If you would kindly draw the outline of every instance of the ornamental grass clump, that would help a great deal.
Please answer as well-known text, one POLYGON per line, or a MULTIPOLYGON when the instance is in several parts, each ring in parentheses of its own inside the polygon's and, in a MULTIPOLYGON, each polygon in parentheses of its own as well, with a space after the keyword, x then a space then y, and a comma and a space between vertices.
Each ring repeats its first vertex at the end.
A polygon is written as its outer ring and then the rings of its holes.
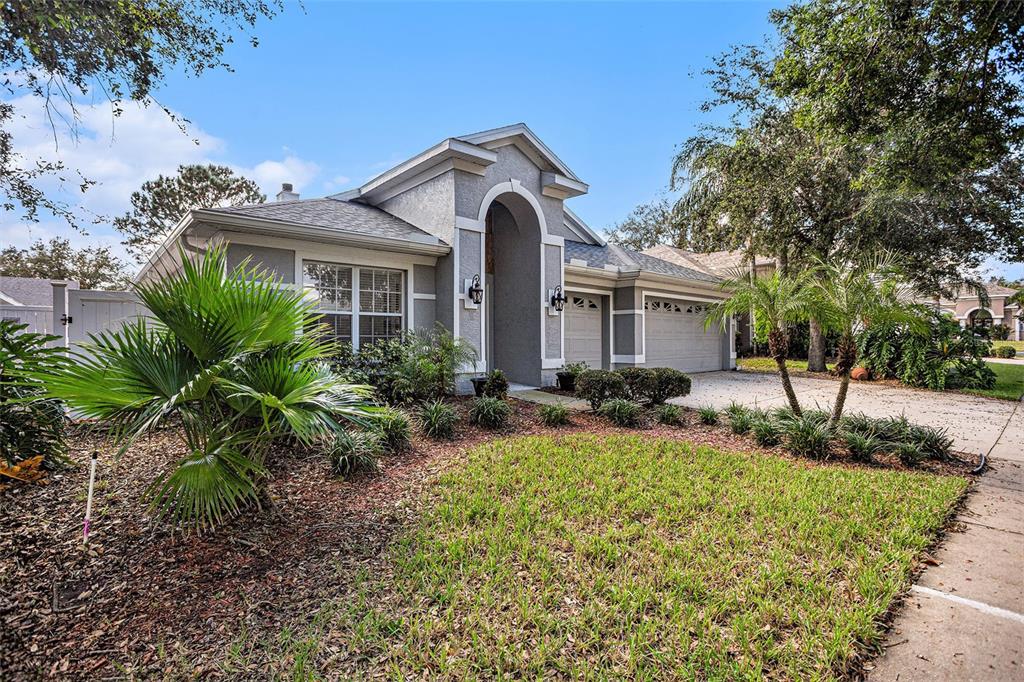
POLYGON ((732 413, 729 415, 729 424, 732 432, 739 435, 746 434, 751 430, 754 419, 750 412, 744 410, 732 413))
POLYGON ((642 422, 643 409, 639 404, 625 399, 613 399, 607 401, 600 406, 598 413, 607 418, 614 424, 621 427, 634 427, 639 426, 642 422))
POLYGON ((658 422, 665 425, 674 426, 682 423, 682 411, 679 406, 672 404, 662 404, 657 407, 655 411, 655 415, 658 422))
POLYGON ((698 416, 701 423, 705 425, 716 425, 719 421, 719 413, 717 409, 710 405, 705 405, 698 408, 698 416))
POLYGON ((284 285, 272 272, 243 263, 232 269, 227 265, 227 246, 221 243, 196 259, 180 250, 181 267, 133 287, 150 315, 126 322, 121 328, 99 333, 46 383, 50 396, 63 399, 80 415, 107 423, 122 454, 142 436, 172 424, 186 449, 186 455, 167 470, 159 471, 145 493, 155 514, 197 527, 209 527, 260 502, 269 472, 265 463, 275 443, 292 441, 309 446, 330 447, 348 423, 366 427, 375 408, 368 407, 372 388, 348 384, 327 364, 338 348, 325 340, 315 304, 300 290, 284 285))
POLYGON ((345 476, 358 471, 373 471, 377 469, 379 457, 382 449, 379 438, 376 433, 369 431, 344 430, 336 434, 327 452, 332 469, 338 475, 345 476))
POLYGON ((831 440, 834 434, 828 423, 828 415, 824 420, 809 412, 799 417, 795 416, 783 423, 783 442, 786 449, 795 456, 819 460, 827 459, 830 454, 830 448, 831 440))
POLYGON ((374 415, 373 422, 373 428, 379 439, 384 450, 390 453, 402 452, 411 446, 412 429, 408 416, 403 412, 395 408, 384 408, 374 415))
POLYGON ((780 425, 769 416, 765 415, 756 418, 752 421, 750 429, 754 439, 757 444, 764 447, 773 447, 777 445, 781 442, 782 432, 780 425))
POLYGON ((538 414, 542 423, 547 426, 554 427, 570 424, 569 411, 565 405, 559 404, 545 404, 538 407, 538 414))
POLYGON ((454 438, 459 418, 454 409, 442 401, 438 400, 425 404, 420 411, 419 418, 422 430, 429 437, 436 440, 450 440, 454 438))
POLYGON ((502 398, 486 397, 475 398, 470 407, 469 418, 471 423, 491 429, 500 429, 507 426, 512 413, 511 407, 502 398))

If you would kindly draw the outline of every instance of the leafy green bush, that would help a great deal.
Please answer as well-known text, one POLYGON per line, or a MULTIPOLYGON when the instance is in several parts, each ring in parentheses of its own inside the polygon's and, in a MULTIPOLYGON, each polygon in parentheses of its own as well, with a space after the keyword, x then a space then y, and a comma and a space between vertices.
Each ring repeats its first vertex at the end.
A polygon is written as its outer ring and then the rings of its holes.
POLYGON ((45 381, 65 364, 62 349, 45 345, 59 337, 26 332, 28 325, 15 323, 9 320, 0 320, 0 458, 9 466, 34 457, 42 457, 43 466, 51 466, 62 461, 67 450, 66 437, 67 419, 62 401, 45 397, 45 381))
POLYGON ((422 430, 428 437, 439 440, 450 440, 454 438, 459 418, 455 410, 450 406, 439 400, 424 404, 420 411, 420 422, 422 430))
POLYGON ((499 398, 485 397, 476 398, 472 403, 469 414, 470 423, 492 429, 504 428, 508 423, 512 410, 508 403, 499 398))
POLYGON ((563 367, 562 371, 573 376, 575 378, 577 378, 588 369, 588 364, 584 361, 579 361, 581 362, 568 363, 563 367))
POLYGON ((486 381, 483 388, 483 395, 488 397, 503 398, 507 397, 509 387, 509 383, 503 371, 499 369, 495 369, 487 374, 486 381))
POLYGON ((1001 346, 994 349, 993 352, 994 357, 1008 359, 1014 358, 1016 355, 1016 349, 1011 346, 1001 346))
POLYGON ((641 367, 623 367, 614 371, 623 378, 625 387, 624 398, 639 403, 647 402, 656 388, 656 377, 652 370, 641 367))
POLYGON ((409 418, 405 413, 397 409, 388 407, 381 410, 375 414, 372 422, 374 431, 378 436, 381 446, 388 452, 400 452, 410 447, 412 431, 409 418))
POLYGON ((773 419, 767 416, 760 416, 754 418, 751 424, 751 431, 755 441, 759 445, 766 447, 772 447, 778 445, 781 441, 781 428, 773 419))
POLYGON ((186 425, 174 432, 182 439, 187 453, 176 465, 159 473, 146 494, 159 516, 170 515, 183 522, 207 527, 258 502, 268 472, 264 462, 274 442, 293 440, 309 446, 331 442, 347 420, 365 426, 370 388, 348 384, 326 365, 336 348, 323 340, 318 313, 302 291, 282 285, 272 273, 245 263, 229 270, 224 243, 195 259, 179 250, 183 264, 178 271, 134 287, 149 315, 100 334, 46 383, 52 395, 63 399, 83 416, 108 421, 123 452, 139 438, 168 423, 186 425))
POLYGON ((710 405, 706 405, 698 408, 698 415, 701 423, 707 425, 714 425, 718 423, 719 419, 719 413, 717 409, 710 405))
POLYGON ((419 332, 409 335, 409 349, 407 358, 394 368, 394 375, 391 380, 393 403, 407 403, 439 400, 453 394, 455 390, 456 376, 462 367, 475 361, 477 353, 472 346, 460 337, 454 337, 439 322, 431 332, 419 332))
POLYGON ((404 402, 406 397, 400 369, 410 358, 414 349, 414 340, 411 334, 407 333, 399 337, 379 340, 369 344, 365 344, 356 352, 349 343, 339 344, 331 360, 332 369, 346 380, 355 384, 373 385, 379 398, 388 404, 395 405, 404 402))
POLYGON ((344 476, 359 470, 376 470, 381 449, 380 441, 375 433, 363 431, 349 431, 341 430, 334 436, 331 446, 328 450, 328 455, 332 469, 336 474, 344 476))
POLYGON ((822 421, 812 414, 805 414, 799 418, 795 416, 782 423, 784 445, 789 452, 796 456, 814 459, 826 459, 830 453, 830 444, 833 434, 827 423, 827 419, 822 421))
POLYGON ((577 378, 575 394, 580 398, 589 402, 592 409, 597 410, 605 401, 624 397, 626 390, 625 382, 621 374, 606 370, 590 369, 585 371, 577 378))
POLYGON ((672 426, 681 424, 682 420, 682 411, 679 406, 672 404, 660 404, 655 411, 656 418, 659 423, 672 426))
POLYGON ((560 404, 547 404, 539 406, 538 413, 543 424, 550 427, 561 426, 570 423, 568 408, 564 405, 560 404))
POLYGON ((846 445, 854 459, 865 462, 870 462, 874 460, 874 455, 885 450, 887 443, 882 439, 869 432, 865 434, 855 431, 844 431, 843 436, 846 445))
POLYGON ((1002 324, 996 324, 992 326, 991 333, 991 338, 1004 341, 1008 339, 1012 331, 1009 326, 1002 324))
POLYGON ((684 373, 672 368, 662 367, 652 368, 654 379, 654 385, 649 397, 652 404, 663 404, 666 400, 676 397, 684 397, 689 395, 692 383, 690 377, 684 373))
POLYGON ((963 328, 948 315, 932 311, 929 315, 928 331, 923 333, 915 333, 903 325, 881 324, 871 325, 858 335, 858 353, 860 363, 878 378, 895 378, 908 385, 941 390, 951 388, 991 388, 995 383, 995 375, 982 360, 992 346, 986 338, 975 334, 971 329, 963 328))
POLYGON ((634 427, 640 425, 643 411, 641 406, 634 402, 620 398, 615 398, 607 401, 602 404, 598 410, 599 414, 607 418, 615 424, 621 427, 634 427))
POLYGON ((729 420, 730 427, 733 433, 738 434, 746 434, 751 430, 754 419, 748 411, 744 410, 730 413, 729 420))

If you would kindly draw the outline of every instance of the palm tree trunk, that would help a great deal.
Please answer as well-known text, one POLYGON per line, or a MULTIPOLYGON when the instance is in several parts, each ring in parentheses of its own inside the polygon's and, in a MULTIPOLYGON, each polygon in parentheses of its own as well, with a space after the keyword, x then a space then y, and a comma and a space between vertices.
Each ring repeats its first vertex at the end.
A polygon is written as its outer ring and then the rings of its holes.
POLYGON ((811 318, 809 324, 808 372, 826 372, 825 351, 825 336, 821 325, 818 320, 811 318))
POLYGON ((835 402, 829 424, 833 428, 837 426, 841 417, 844 408, 850 382, 850 372, 846 371, 842 376, 840 385, 835 402))
POLYGON ((803 415, 793 387, 786 363, 786 357, 788 349, 788 337, 786 331, 775 329, 769 333, 768 341, 770 354, 776 363, 791 410, 798 416, 803 415))
POLYGON ((852 334, 846 333, 839 341, 837 348, 837 356, 836 371, 841 375, 841 381, 829 423, 831 427, 837 426, 843 411, 849 387, 852 369, 857 360, 857 347, 856 342, 852 334))

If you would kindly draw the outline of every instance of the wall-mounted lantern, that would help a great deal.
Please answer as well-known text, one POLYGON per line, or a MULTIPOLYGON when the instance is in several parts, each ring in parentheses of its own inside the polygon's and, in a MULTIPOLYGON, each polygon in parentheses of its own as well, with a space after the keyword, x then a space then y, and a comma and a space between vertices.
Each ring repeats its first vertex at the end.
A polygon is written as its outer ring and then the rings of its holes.
POLYGON ((550 299, 551 305, 555 311, 559 312, 563 311, 567 299, 565 297, 561 285, 557 285, 554 289, 550 299))
POLYGON ((484 291, 481 282, 479 274, 475 274, 467 291, 469 297, 473 304, 478 305, 482 304, 484 291))

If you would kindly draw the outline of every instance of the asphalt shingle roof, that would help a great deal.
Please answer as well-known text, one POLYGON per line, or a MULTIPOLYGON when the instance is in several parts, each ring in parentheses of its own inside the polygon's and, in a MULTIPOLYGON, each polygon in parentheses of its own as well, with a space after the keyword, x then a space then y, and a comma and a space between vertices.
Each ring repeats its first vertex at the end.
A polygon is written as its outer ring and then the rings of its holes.
POLYGON ((266 203, 254 205, 209 209, 210 211, 324 228, 336 229, 340 231, 422 243, 443 243, 440 239, 399 218, 376 207, 335 198, 323 198, 266 203))
POLYGON ((603 246, 586 244, 566 239, 564 252, 565 261, 577 260, 586 262, 588 267, 601 268, 610 265, 628 270, 636 269, 686 280, 718 283, 721 279, 705 272, 683 266, 646 254, 613 244, 603 246))
MULTIPOLYGON (((0 276, 0 292, 25 306, 53 306, 53 293, 52 280, 37 278, 0 276)), ((68 289, 79 289, 79 283, 73 280, 67 280, 68 289)), ((0 298, 0 305, 5 302, 0 298)))

